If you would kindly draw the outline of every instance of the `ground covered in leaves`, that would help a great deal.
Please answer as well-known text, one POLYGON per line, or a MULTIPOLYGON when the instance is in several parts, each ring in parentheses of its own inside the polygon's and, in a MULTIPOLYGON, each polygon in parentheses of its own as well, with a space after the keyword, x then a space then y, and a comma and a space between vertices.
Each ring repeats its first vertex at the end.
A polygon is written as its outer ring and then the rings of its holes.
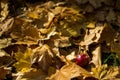
POLYGON ((45 0, 0 0, 0 80, 119 80, 120 78, 120 21, 120 0, 51 0, 53 1, 45 0), (89 58, 89 62, 83 66, 76 64, 76 56, 82 54, 87 54, 89 58))

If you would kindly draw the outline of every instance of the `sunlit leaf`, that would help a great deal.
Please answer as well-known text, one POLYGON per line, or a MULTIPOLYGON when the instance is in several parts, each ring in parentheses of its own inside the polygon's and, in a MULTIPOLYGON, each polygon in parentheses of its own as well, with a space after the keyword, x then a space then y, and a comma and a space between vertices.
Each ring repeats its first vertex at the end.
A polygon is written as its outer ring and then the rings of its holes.
POLYGON ((101 50, 101 45, 98 45, 92 52, 92 56, 93 54, 91 62, 96 66, 100 66, 102 63, 101 59, 102 55, 101 50))
POLYGON ((25 52, 26 53, 23 53, 19 51, 16 53, 15 52, 15 57, 17 61, 14 65, 14 66, 17 70, 18 71, 25 72, 30 69, 32 65, 32 61, 31 60, 33 52, 32 51, 29 47, 25 52))
POLYGON ((99 66, 95 68, 92 68, 93 73, 95 76, 97 78, 101 80, 103 80, 106 79, 104 80, 109 79, 114 79, 119 73, 119 68, 117 66, 113 66, 112 68, 112 66, 108 67, 106 63, 105 65, 99 66))
POLYGON ((1 32, 0 31, 0 36, 4 34, 4 33, 8 33, 11 28, 12 28, 14 21, 14 19, 12 18, 9 19, 5 21, 7 22, 0 24, 0 28, 1 32))
POLYGON ((0 39, 0 49, 7 47, 10 45, 11 45, 11 39, 9 37, 8 39, 6 38, 4 39, 0 39))
POLYGON ((45 80, 46 76, 47 76, 46 73, 45 74, 42 70, 38 69, 40 70, 34 69, 32 69, 28 71, 23 74, 20 80, 45 80))
POLYGON ((8 1, 6 0, 2 1, 0 3, 0 8, 2 11, 0 13, 0 22, 4 20, 5 20, 9 13, 8 6, 8 1))
POLYGON ((63 66, 60 70, 57 70, 55 74, 51 75, 52 76, 48 79, 51 80, 72 80, 70 79, 80 76, 89 77, 93 76, 91 74, 84 69, 80 67, 74 63, 69 63, 71 64, 67 64, 63 66))

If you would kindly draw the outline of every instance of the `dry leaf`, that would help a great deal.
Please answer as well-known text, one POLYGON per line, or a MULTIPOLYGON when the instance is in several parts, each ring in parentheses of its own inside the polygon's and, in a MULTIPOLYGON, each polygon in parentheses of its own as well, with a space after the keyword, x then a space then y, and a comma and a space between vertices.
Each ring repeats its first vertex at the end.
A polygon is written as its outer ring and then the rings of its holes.
POLYGON ((88 0, 75 0, 80 4, 84 4, 88 2, 88 0))
POLYGON ((108 44, 112 42, 114 40, 116 33, 114 29, 112 28, 113 27, 108 24, 106 22, 104 25, 104 29, 103 30, 99 41, 101 42, 105 42, 104 41, 108 44), (107 36, 109 37, 106 37, 107 36))
POLYGON ((89 72, 79 66, 74 63, 69 63, 65 65, 59 70, 57 70, 55 74, 51 75, 48 79, 49 80, 71 80, 71 79, 79 76, 90 77, 92 76, 89 72))
POLYGON ((14 21, 14 19, 12 18, 9 19, 5 21, 7 22, 0 24, 0 28, 1 32, 0 31, 0 36, 6 32, 10 32, 8 31, 12 28, 14 21))
POLYGON ((0 49, 5 48, 12 44, 11 42, 11 38, 6 38, 4 39, 0 39, 0 49))
POLYGON ((116 56, 117 54, 117 58, 120 62, 120 41, 119 43, 120 39, 120 35, 117 35, 119 36, 115 39, 118 41, 112 41, 110 45, 111 49, 111 51, 117 53, 116 56))
POLYGON ((92 71, 96 78, 100 79, 101 80, 110 80, 112 79, 115 80, 113 79, 117 80, 115 78, 119 73, 119 68, 116 66, 112 66, 108 67, 106 63, 105 65, 99 66, 95 68, 92 68, 92 71))
POLYGON ((30 48, 26 48, 28 49, 24 52, 26 53, 23 53, 19 51, 16 53, 15 54, 15 58, 17 61, 17 62, 13 64, 15 65, 13 65, 19 73, 19 71, 20 71, 24 73, 25 72, 29 70, 31 68, 32 64, 32 57, 33 53, 31 49, 30 48))
POLYGON ((101 61, 102 63, 101 58, 102 57, 101 54, 102 56, 101 49, 101 45, 98 45, 92 52, 92 56, 93 54, 91 62, 92 63, 96 66, 94 67, 101 66, 101 61))
POLYGON ((0 80, 2 80, 6 79, 6 75, 10 73, 11 69, 11 68, 4 67, 0 67, 0 80))
POLYGON ((84 16, 81 14, 79 14, 79 10, 77 10, 73 8, 69 8, 65 7, 67 8, 65 8, 61 7, 57 8, 60 13, 57 14, 60 16, 59 24, 56 24, 57 28, 56 28, 59 33, 60 31, 61 35, 71 37, 72 36, 76 37, 80 35, 80 29, 83 28, 84 29, 85 28, 83 24, 81 24, 84 20, 84 16))
POLYGON ((71 46, 71 44, 69 40, 69 37, 60 36, 59 38, 54 40, 54 45, 57 47, 66 47, 71 46))
MULTIPOLYGON (((100 41, 102 31, 103 31, 105 26, 97 26, 93 29, 86 30, 86 33, 83 41, 80 42, 80 43, 81 46, 85 45, 89 45, 93 43, 98 43, 99 39, 100 41)), ((95 26, 93 25, 92 25, 93 27, 95 26)))
POLYGON ((116 19, 116 14, 115 13, 111 8, 106 18, 107 21, 110 22, 117 20, 116 19))
MULTIPOLYGON (((110 26, 106 23, 102 24, 104 25, 98 25, 93 29, 86 30, 86 33, 83 41, 80 42, 81 47, 82 46, 85 45, 89 45, 93 43, 97 43, 107 41, 105 42, 109 43, 113 40, 115 36, 115 32, 112 28, 111 26, 110 26), (105 37, 108 36, 110 37, 105 37)), ((93 24, 93 26, 94 26, 94 25, 93 24)))
POLYGON ((95 19, 99 21, 105 21, 107 13, 107 12, 108 11, 104 10, 99 11, 101 10, 97 11, 95 15, 95 19))
POLYGON ((47 74, 43 72, 43 71, 39 69, 39 70, 32 68, 32 69, 28 71, 23 74, 22 73, 22 77, 21 75, 19 79, 19 75, 16 79, 17 80, 45 80, 45 79, 47 75, 47 74))
POLYGON ((9 31, 10 34, 9 34, 12 38, 12 39, 16 40, 16 43, 14 44, 27 44, 28 45, 37 44, 38 39, 39 41, 40 35, 39 37, 39 32, 38 28, 32 25, 27 22, 22 21, 24 20, 18 19, 16 17, 14 25, 12 27, 9 31))
POLYGON ((101 1, 102 0, 97 1, 99 0, 89 0, 89 3, 93 6, 95 7, 93 8, 98 8, 102 6, 101 1))
POLYGON ((3 50, 0 49, 0 67, 3 66, 7 66, 11 65, 12 61, 13 61, 12 57, 3 50))
POLYGON ((4 19, 5 20, 9 13, 8 8, 8 1, 6 0, 2 1, 0 3, 0 10, 1 8, 0 17, 0 21, 1 23, 4 19))
POLYGON ((70 53, 72 54, 67 55, 66 58, 68 60, 72 60, 76 58, 75 51, 74 51, 72 52, 70 53))
POLYGON ((32 61, 33 65, 34 66, 38 68, 41 68, 42 70, 47 71, 50 66, 52 63, 53 52, 52 51, 49 46, 45 44, 45 45, 42 46, 37 48, 37 49, 34 50, 33 61, 32 59, 33 63, 32 61), (36 64, 38 65, 35 65, 36 64))

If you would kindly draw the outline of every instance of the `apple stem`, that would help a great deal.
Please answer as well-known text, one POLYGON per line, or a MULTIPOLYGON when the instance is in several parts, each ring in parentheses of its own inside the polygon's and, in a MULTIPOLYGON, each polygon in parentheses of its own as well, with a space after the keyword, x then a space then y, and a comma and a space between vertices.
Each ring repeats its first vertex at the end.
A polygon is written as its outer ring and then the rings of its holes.
POLYGON ((83 54, 86 54, 87 52, 84 46, 79 46, 79 49, 77 54, 81 54, 79 53, 83 54))

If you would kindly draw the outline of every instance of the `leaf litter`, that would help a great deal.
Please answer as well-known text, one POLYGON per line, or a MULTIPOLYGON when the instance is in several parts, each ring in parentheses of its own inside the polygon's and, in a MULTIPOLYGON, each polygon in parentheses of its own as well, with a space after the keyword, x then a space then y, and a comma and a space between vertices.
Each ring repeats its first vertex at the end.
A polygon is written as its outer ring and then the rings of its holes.
POLYGON ((61 2, 61 0, 57 0, 49 1, 50 0, 43 1, 39 1, 35 0, 32 4, 32 0, 1 0, 0 3, 0 75, 0 79, 3 80, 9 79, 14 80, 75 80, 103 80, 120 79, 119 75, 120 75, 120 46, 120 40, 119 42, 120 34, 119 16, 120 5, 119 7, 120 1, 118 0, 115 1, 111 0, 83 0, 85 1, 79 0, 65 0, 61 2), (76 64, 75 59, 77 55, 82 53, 86 54, 90 57, 90 61, 86 66, 82 67, 76 64), (109 65, 110 60, 117 61, 116 65, 109 65), (114 57, 106 56, 104 60, 102 55, 110 55, 115 52, 114 57), (107 61, 108 63, 102 63, 107 61))

